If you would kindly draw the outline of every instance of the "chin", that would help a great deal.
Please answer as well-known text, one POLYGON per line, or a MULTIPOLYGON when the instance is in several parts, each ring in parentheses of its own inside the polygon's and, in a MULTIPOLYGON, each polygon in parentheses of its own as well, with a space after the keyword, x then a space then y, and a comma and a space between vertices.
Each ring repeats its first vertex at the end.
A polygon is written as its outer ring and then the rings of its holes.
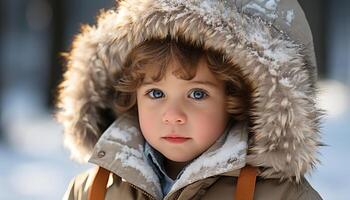
POLYGON ((165 157, 169 160, 176 162, 187 162, 193 159, 193 157, 184 157, 183 155, 181 156, 169 155, 165 155, 165 157))

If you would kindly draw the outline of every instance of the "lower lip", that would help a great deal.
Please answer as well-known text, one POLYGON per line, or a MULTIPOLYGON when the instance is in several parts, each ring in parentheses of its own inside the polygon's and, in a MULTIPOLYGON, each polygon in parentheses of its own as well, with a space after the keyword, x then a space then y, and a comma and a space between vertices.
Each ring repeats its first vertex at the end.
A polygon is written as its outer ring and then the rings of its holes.
POLYGON ((162 138, 169 142, 172 143, 174 143, 178 144, 183 143, 190 139, 190 138, 175 137, 166 137, 162 138))

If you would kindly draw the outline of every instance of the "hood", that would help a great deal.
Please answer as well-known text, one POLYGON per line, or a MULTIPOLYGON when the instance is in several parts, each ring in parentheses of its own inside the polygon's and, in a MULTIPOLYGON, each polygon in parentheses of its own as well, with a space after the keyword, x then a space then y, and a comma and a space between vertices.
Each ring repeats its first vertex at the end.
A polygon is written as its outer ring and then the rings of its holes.
POLYGON ((312 169, 317 162, 318 146, 320 146, 319 125, 320 112, 315 106, 315 93, 316 67, 311 33, 303 12, 296 0, 170 0, 125 0, 120 2, 117 8, 101 12, 96 25, 92 26, 85 25, 75 39, 71 50, 67 55, 67 69, 64 75, 64 79, 59 88, 57 118, 64 126, 65 143, 72 151, 73 158, 86 161, 91 155, 91 151, 103 132, 111 124, 110 118, 119 118, 113 113, 112 102, 116 95, 113 88, 115 74, 119 72, 129 52, 137 45, 150 38, 165 38, 169 35, 173 38, 181 37, 204 47, 224 52, 231 62, 239 66, 245 76, 254 86, 250 116, 252 126, 250 131, 247 161, 250 165, 261 167, 263 177, 278 177, 299 180, 302 175, 312 169))

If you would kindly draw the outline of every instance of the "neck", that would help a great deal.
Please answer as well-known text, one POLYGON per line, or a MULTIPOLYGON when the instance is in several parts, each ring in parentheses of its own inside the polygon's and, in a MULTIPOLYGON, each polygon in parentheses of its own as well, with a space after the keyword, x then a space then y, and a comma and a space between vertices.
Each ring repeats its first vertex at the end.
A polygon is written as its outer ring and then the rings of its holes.
POLYGON ((164 166, 167 174, 168 174, 168 176, 174 180, 175 180, 177 176, 184 167, 192 161, 182 162, 177 162, 170 160, 166 158, 165 158, 164 162, 164 166))

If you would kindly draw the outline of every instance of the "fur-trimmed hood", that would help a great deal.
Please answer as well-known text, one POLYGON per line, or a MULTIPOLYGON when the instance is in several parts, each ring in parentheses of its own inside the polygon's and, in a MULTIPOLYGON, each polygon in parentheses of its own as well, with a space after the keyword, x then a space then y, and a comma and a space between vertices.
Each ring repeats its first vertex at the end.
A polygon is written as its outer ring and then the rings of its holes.
POLYGON ((90 157, 94 146, 104 130, 111 124, 110 117, 117 117, 113 112, 112 104, 115 93, 113 87, 115 74, 119 72, 129 52, 137 45, 150 38, 164 38, 169 35, 173 38, 182 37, 201 46, 224 52, 231 61, 239 66, 244 74, 256 88, 252 96, 253 103, 251 112, 252 128, 247 159, 247 164, 262 167, 261 176, 269 177, 274 176, 299 180, 302 175, 313 168, 317 162, 318 146, 320 146, 319 125, 320 112, 315 106, 315 94, 316 66, 311 33, 303 12, 296 0, 122 0, 116 9, 103 11, 100 15, 96 26, 84 26, 80 34, 76 36, 72 48, 67 57, 67 70, 59 89, 57 118, 63 124, 65 133, 65 143, 72 151, 73 157, 85 161, 90 157))

